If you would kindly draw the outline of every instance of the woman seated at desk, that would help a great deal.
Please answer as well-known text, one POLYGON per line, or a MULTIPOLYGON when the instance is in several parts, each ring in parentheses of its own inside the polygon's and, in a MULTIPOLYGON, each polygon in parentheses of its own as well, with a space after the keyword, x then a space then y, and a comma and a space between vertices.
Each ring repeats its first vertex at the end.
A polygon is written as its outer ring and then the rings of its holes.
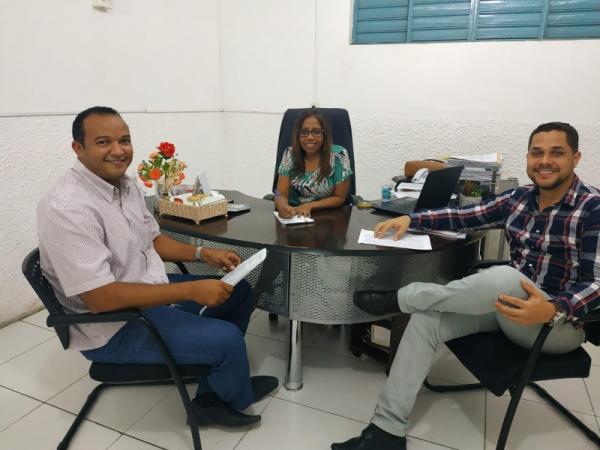
POLYGON ((313 209, 321 209, 341 206, 346 202, 352 173, 350 162, 346 149, 332 143, 332 135, 330 127, 324 116, 315 111, 309 110, 300 115, 294 126, 292 134, 292 146, 285 149, 278 171, 278 178, 275 205, 281 217, 288 218, 298 215, 310 216, 313 209))

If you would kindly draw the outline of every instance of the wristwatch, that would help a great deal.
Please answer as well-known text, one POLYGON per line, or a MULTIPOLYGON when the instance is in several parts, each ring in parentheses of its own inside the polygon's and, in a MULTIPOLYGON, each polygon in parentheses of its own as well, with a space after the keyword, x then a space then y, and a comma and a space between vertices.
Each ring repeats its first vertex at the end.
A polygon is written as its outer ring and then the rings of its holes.
POLYGON ((195 251, 194 257, 195 259, 195 261, 202 261, 201 254, 202 246, 198 246, 195 251))
POLYGON ((549 326, 552 327, 559 325, 563 323, 566 317, 566 315, 563 311, 559 309, 558 305, 555 304, 556 310, 555 314, 552 318, 548 323, 549 326))

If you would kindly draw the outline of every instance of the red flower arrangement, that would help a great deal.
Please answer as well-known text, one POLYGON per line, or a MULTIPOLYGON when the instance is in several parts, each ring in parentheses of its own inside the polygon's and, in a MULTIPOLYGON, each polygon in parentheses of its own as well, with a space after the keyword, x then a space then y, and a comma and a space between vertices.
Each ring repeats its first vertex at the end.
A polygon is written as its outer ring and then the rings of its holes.
POLYGON ((181 183, 185 177, 184 170, 187 166, 184 162, 175 158, 175 145, 169 142, 161 142, 156 151, 151 153, 148 158, 148 161, 144 160, 138 165, 138 176, 146 187, 152 187, 154 182, 164 184, 164 192, 169 193, 172 187, 181 183))

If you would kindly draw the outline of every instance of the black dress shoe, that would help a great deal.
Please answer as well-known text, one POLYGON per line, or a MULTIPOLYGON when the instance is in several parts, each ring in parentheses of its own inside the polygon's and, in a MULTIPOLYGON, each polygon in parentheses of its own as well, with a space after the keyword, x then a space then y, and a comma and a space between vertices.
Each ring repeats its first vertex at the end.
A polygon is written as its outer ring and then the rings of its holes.
POLYGON ((332 450, 406 450, 406 438, 402 436, 398 436, 390 434, 371 423, 367 428, 364 429, 360 436, 351 439, 343 443, 334 443, 331 447, 332 450))
POLYGON ((254 402, 258 402, 270 393, 274 391, 279 385, 279 381, 278 378, 271 376, 252 376, 251 379, 251 384, 254 395, 254 402))
POLYGON ((262 419, 260 415, 251 415, 245 414, 233 408, 228 404, 217 398, 213 404, 206 406, 200 405, 193 399, 192 404, 198 426, 209 426, 216 425, 226 427, 238 427, 247 426, 258 422, 262 419))
POLYGON ((353 296, 353 303, 362 310, 372 315, 376 316, 402 312, 399 310, 397 291, 385 291, 365 290, 365 291, 356 291, 353 296))

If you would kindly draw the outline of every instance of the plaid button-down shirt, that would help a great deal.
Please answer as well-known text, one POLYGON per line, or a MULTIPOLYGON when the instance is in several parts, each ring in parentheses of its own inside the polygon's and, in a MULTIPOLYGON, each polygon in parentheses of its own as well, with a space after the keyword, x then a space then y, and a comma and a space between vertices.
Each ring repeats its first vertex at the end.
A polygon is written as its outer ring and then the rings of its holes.
POLYGON ((552 297, 550 301, 556 302, 559 308, 567 314, 568 320, 576 322, 590 311, 600 307, 600 192, 595 188, 584 183, 576 176, 560 202, 539 212, 537 197, 539 192, 536 186, 530 185, 517 188, 494 197, 477 205, 473 205, 460 209, 447 208, 435 210, 427 210, 411 214, 411 227, 427 229, 454 230, 471 230, 504 227, 509 245, 512 265, 552 297))

